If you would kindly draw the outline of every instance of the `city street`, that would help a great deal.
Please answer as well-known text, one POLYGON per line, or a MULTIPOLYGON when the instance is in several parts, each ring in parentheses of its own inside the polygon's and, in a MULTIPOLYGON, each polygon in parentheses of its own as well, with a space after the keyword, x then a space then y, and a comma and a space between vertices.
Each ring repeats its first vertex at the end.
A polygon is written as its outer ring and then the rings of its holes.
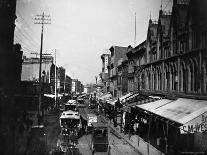
MULTIPOLYGON (((92 139, 92 135, 90 134, 85 134, 79 137, 81 138, 78 139, 78 143, 75 150, 74 148, 68 149, 68 151, 64 153, 60 151, 57 146, 58 144, 58 139, 59 139, 61 135, 59 134, 60 132, 59 122, 58 117, 59 116, 57 112, 50 112, 50 113, 46 115, 45 122, 46 142, 47 150, 49 154, 60 154, 87 155, 91 155, 92 153, 91 147, 90 146, 92 139)), ((111 148, 111 155, 123 155, 128 154, 133 155, 137 155, 137 152, 122 139, 112 132, 110 131, 108 136, 109 138, 109 144, 111 148)), ((41 147, 37 144, 34 144, 34 142, 31 144, 30 145, 29 150, 39 150, 40 148, 41 147)), ((86 113, 92 112, 93 110, 87 108, 83 108, 86 113)), ((88 104, 88 100, 86 103, 88 104)), ((66 140, 69 141, 69 139, 66 140)), ((34 155, 36 153, 35 151, 34 155)), ((102 153, 100 154, 105 154, 103 153, 102 153)))

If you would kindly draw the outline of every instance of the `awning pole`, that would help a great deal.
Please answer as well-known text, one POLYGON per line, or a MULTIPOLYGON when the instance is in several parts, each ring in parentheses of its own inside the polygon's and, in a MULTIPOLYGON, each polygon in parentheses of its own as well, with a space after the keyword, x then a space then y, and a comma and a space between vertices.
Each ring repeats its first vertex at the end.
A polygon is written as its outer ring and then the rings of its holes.
POLYGON ((147 149, 148 155, 149 155, 149 149, 150 137, 150 133, 151 121, 152 115, 150 114, 149 124, 148 122, 149 126, 148 127, 148 140, 147 149))
POLYGON ((165 139, 166 141, 166 146, 165 151, 167 155, 168 151, 168 135, 169 125, 169 121, 167 121, 166 126, 167 124, 166 135, 165 139))

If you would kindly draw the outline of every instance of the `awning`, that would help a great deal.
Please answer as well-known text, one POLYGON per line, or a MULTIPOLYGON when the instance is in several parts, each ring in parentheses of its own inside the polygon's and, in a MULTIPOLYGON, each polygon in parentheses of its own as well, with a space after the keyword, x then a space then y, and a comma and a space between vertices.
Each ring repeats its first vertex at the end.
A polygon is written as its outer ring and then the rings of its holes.
POLYGON ((179 123, 181 124, 185 124, 193 119, 197 117, 203 113, 207 111, 207 101, 203 100, 188 99, 184 98, 179 98, 179 99, 175 101, 170 103, 171 104, 166 104, 166 105, 159 108, 155 111, 156 114, 164 117, 179 123))
POLYGON ((194 133, 195 132, 203 132, 207 130, 207 101, 203 100, 199 100, 183 98, 180 98, 176 100, 175 101, 163 99, 153 102, 141 105, 137 105, 144 110, 149 111, 157 115, 178 123, 181 124, 181 133, 186 132, 194 133))
POLYGON ((112 105, 115 106, 115 102, 118 100, 106 100, 107 103, 112 105))
POLYGON ((112 95, 109 93, 103 95, 98 99, 105 100, 112 98, 112 95))
POLYGON ((134 98, 139 95, 138 93, 133 95, 132 95, 124 99, 124 103, 125 102, 129 100, 134 98))
POLYGON ((147 111, 154 112, 159 108, 164 105, 174 101, 175 100, 164 99, 160 99, 162 100, 157 100, 153 102, 148 103, 139 105, 137 105, 137 107, 141 108, 147 111))
MULTIPOLYGON (((45 97, 54 98, 55 98, 55 95, 53 94, 44 94, 45 97)), ((64 95, 60 94, 57 94, 57 97, 62 97, 64 95)))
POLYGON ((133 95, 133 93, 129 93, 127 94, 122 96, 118 99, 121 101, 127 98, 127 97, 131 97, 129 96, 133 95))

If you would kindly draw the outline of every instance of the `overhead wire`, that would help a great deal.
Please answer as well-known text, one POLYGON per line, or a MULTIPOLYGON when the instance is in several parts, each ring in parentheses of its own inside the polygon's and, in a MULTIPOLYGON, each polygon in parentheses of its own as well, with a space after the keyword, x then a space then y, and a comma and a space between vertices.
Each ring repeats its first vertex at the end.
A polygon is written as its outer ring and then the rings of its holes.
MULTIPOLYGON (((21 13, 17 10, 17 16, 20 17, 16 19, 20 19, 22 23, 23 21, 25 27, 26 26, 29 30, 33 32, 32 35, 33 37, 31 38, 35 39, 36 42, 39 42, 39 36, 37 36, 32 27, 31 28, 31 24, 30 26, 29 24, 23 17, 21 13), (35 36, 35 37, 34 38, 34 36, 35 36), (38 39, 37 40, 37 38, 38 38, 38 39)), ((40 46, 40 43, 39 44, 40 46)))
POLYGON ((22 42, 20 43, 24 43, 23 42, 35 49, 38 49, 38 47, 31 39, 26 33, 22 32, 22 30, 21 29, 17 27, 18 31, 18 36, 21 38, 22 42))
POLYGON ((172 0, 168 0, 168 1, 163 10, 165 10, 171 1, 172 0))
MULTIPOLYGON (((15 27, 19 30, 16 32, 16 35, 18 35, 18 31, 20 31, 25 35, 27 35, 27 39, 29 36, 29 40, 33 41, 33 42, 39 46, 40 46, 40 42, 39 44, 38 41, 33 37, 34 35, 30 33, 30 31, 26 31, 30 29, 27 29, 25 28, 25 24, 23 22, 24 26, 24 29, 17 27, 15 27)), ((30 28, 31 31, 32 29, 30 28)))
POLYGON ((24 49, 24 52, 28 53, 28 54, 32 52, 37 51, 39 49, 40 45, 37 40, 39 40, 35 36, 36 32, 35 34, 34 31, 27 21, 22 17, 21 13, 17 10, 18 17, 19 21, 23 26, 23 28, 16 27, 17 31, 15 34, 15 42, 17 42, 21 44, 22 45, 22 49, 24 49))

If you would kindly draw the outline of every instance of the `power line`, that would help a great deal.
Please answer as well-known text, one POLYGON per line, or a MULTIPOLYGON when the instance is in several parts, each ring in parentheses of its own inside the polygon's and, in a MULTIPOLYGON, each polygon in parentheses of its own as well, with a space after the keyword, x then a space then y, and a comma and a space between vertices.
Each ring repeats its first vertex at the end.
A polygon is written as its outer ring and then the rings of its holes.
POLYGON ((24 26, 25 26, 29 29, 34 33, 31 35, 34 36, 35 35, 36 37, 33 37, 34 39, 36 39, 35 41, 37 41, 38 42, 39 37, 37 37, 36 33, 34 32, 34 30, 32 29, 31 25, 29 25, 29 23, 23 18, 22 14, 17 10, 18 15, 17 16, 21 18, 17 18, 17 19, 20 19, 21 21, 24 22, 24 26), (38 39, 37 39, 38 38, 38 39))
POLYGON ((33 40, 31 36, 25 31, 23 33, 22 28, 21 30, 18 26, 17 28, 17 32, 15 36, 17 35, 18 37, 19 33, 28 41, 32 44, 32 45, 37 46, 39 44, 37 42, 33 40), (35 43, 35 44, 34 45, 34 43, 35 43), (37 45, 36 45, 36 44, 37 44, 37 45))
MULTIPOLYGON (((22 41, 22 38, 19 38, 19 36, 15 36, 15 41, 14 42, 18 43, 24 46, 25 48, 26 46, 28 50, 31 46, 29 43, 25 42, 22 41)), ((31 48, 30 50, 32 50, 31 48)))
POLYGON ((38 49, 38 46, 30 40, 30 38, 22 33, 21 31, 18 36, 16 34, 15 38, 19 39, 21 45, 22 44, 23 44, 29 48, 33 47, 31 48, 35 49, 38 49))
POLYGON ((165 10, 171 1, 172 0, 168 0, 168 1, 166 5, 163 10, 165 10))

